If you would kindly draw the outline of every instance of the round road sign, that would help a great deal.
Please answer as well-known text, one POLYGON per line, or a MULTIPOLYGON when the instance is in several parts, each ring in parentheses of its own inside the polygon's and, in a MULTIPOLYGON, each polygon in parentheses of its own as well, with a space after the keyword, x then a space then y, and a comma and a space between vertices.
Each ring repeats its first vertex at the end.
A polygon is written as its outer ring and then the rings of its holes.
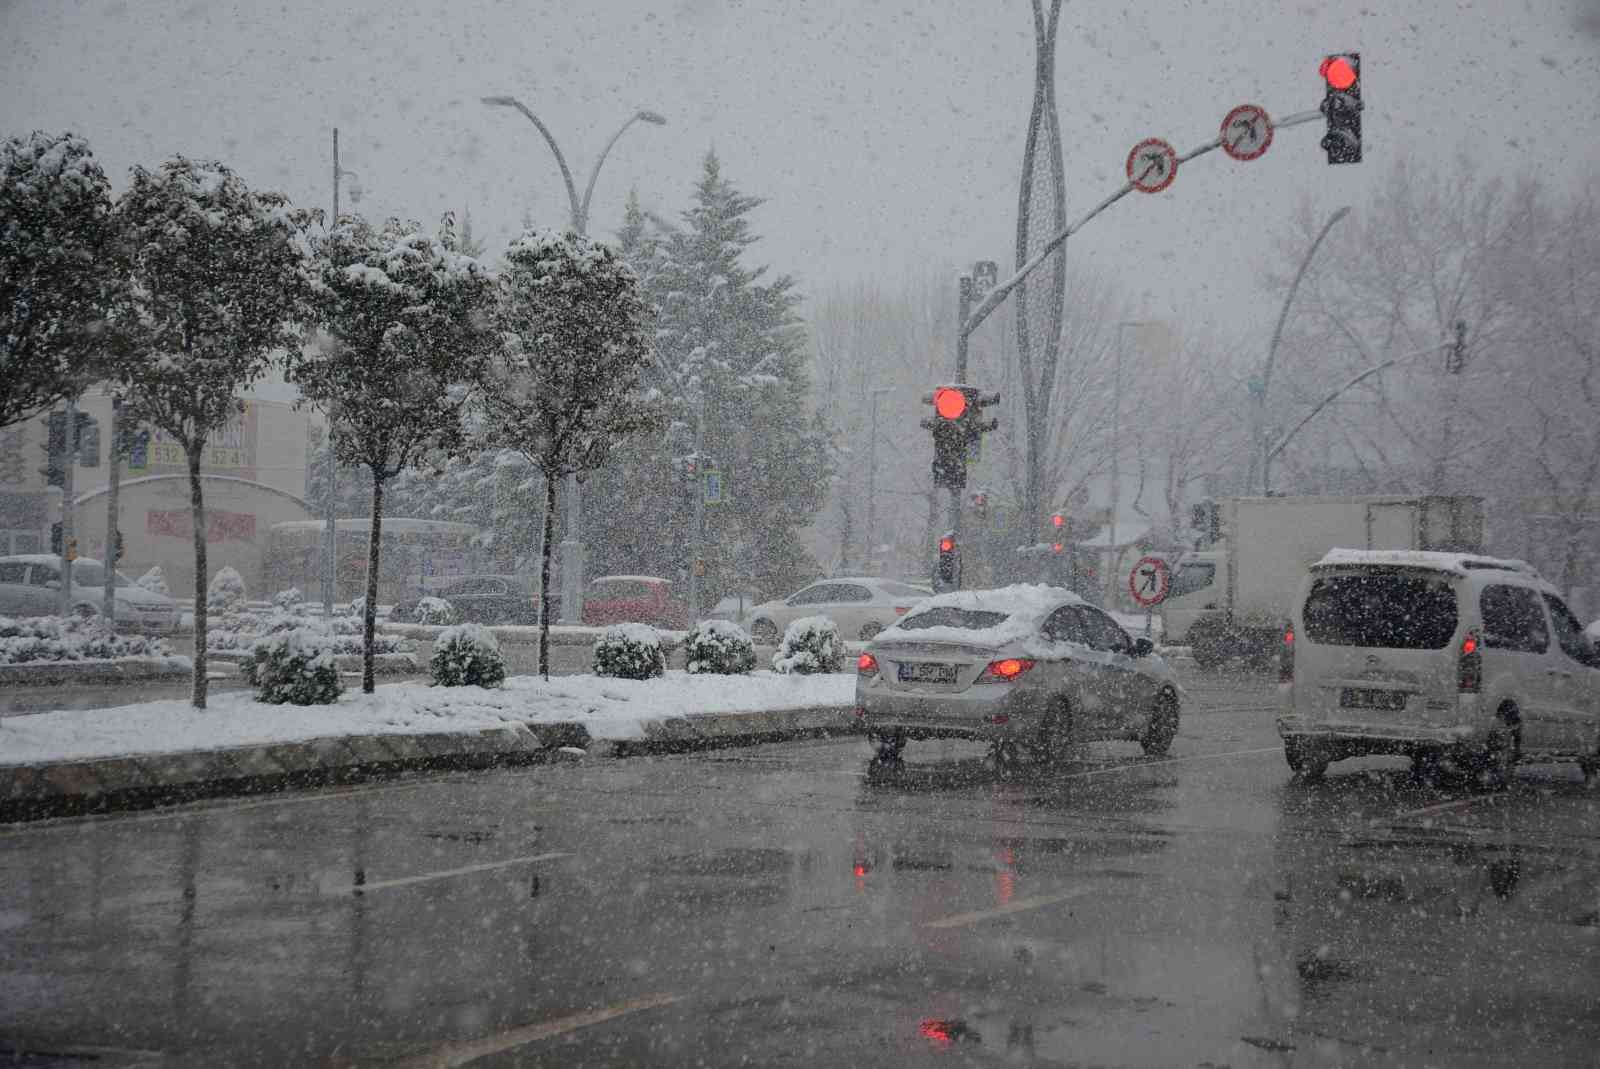
POLYGON ((1220 137, 1221 146, 1228 155, 1236 160, 1247 161, 1260 158, 1272 143, 1274 129, 1266 112, 1260 106, 1245 104, 1234 108, 1226 115, 1222 123, 1220 137))
POLYGON ((1169 143, 1159 138, 1150 138, 1135 144, 1128 157, 1126 167, 1127 177, 1134 188, 1147 193, 1161 192, 1171 185, 1176 176, 1178 164, 1177 153, 1169 143))
POLYGON ((1138 561, 1129 576, 1129 588, 1134 601, 1144 607, 1152 607, 1164 600, 1170 587, 1170 574, 1166 562, 1160 558, 1147 556, 1138 561))

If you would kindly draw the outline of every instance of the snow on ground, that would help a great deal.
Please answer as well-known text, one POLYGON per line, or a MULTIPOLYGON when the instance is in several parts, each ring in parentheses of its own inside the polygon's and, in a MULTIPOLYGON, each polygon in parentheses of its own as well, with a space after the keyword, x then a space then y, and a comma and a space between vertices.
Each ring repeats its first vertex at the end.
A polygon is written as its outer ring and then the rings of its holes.
POLYGON ((349 690, 332 706, 269 705, 255 701, 249 692, 213 694, 206 710, 195 710, 182 698, 103 709, 59 711, 0 720, 0 766, 217 749, 339 736, 473 731, 513 723, 578 722, 596 739, 642 738, 644 721, 708 713, 754 712, 854 704, 855 673, 787 677, 764 671, 745 676, 692 675, 675 670, 660 679, 635 681, 583 676, 509 678, 501 689, 435 687, 413 682, 380 685, 372 696, 349 690))

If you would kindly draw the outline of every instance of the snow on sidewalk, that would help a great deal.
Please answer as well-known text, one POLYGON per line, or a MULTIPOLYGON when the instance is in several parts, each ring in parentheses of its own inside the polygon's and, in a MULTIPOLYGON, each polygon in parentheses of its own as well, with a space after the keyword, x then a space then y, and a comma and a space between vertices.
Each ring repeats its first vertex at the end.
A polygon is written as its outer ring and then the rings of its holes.
POLYGON ((854 704, 855 674, 781 675, 765 670, 745 676, 692 675, 673 670, 664 677, 647 681, 619 680, 588 675, 552 677, 522 676, 507 679, 503 688, 439 687, 413 682, 380 685, 372 696, 351 689, 333 706, 272 705, 256 702, 248 691, 212 694, 205 710, 194 710, 185 699, 174 699, 89 710, 69 710, 13 717, 0 721, 0 766, 209 750, 340 736, 475 731, 511 723, 578 722, 596 739, 642 739, 645 722, 707 713, 750 713, 854 704))

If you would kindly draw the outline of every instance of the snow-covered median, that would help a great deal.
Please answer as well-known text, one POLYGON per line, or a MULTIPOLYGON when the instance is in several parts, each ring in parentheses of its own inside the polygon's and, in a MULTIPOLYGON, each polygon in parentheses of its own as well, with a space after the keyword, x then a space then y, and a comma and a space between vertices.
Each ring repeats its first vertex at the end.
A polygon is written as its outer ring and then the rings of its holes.
POLYGON ((212 694, 206 710, 195 710, 182 698, 103 709, 60 711, 0 720, 0 766, 206 750, 300 741, 333 736, 413 734, 479 730, 511 723, 577 722, 597 739, 638 739, 645 736, 644 723, 703 714, 762 712, 854 704, 854 673, 786 677, 765 671, 743 676, 695 675, 675 670, 658 679, 636 681, 584 676, 507 678, 503 688, 435 687, 416 682, 380 685, 372 695, 347 691, 336 704, 319 706, 267 705, 244 693, 212 694))

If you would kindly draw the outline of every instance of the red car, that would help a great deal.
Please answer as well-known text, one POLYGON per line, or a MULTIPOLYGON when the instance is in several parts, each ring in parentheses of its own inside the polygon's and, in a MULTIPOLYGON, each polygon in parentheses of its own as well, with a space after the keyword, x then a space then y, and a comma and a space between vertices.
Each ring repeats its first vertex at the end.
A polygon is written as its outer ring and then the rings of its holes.
POLYGON ((585 625, 600 626, 628 622, 646 623, 663 629, 682 630, 689 626, 687 604, 673 596, 672 582, 657 577, 643 576, 604 576, 592 581, 583 603, 582 620, 585 625))

